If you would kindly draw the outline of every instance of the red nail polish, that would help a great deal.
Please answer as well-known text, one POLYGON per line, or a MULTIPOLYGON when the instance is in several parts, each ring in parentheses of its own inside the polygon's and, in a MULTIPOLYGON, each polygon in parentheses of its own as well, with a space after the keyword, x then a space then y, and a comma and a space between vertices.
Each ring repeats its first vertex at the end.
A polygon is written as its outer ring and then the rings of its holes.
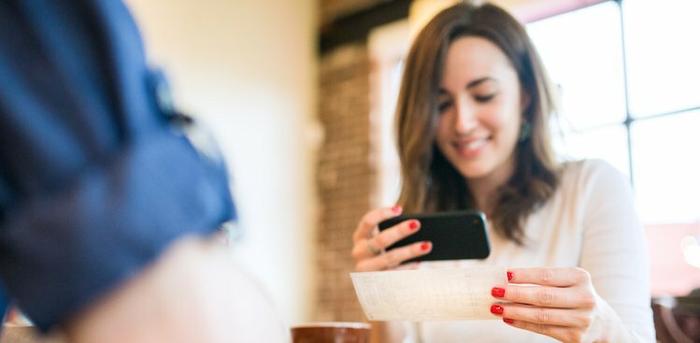
POLYGON ((419 224, 418 221, 414 220, 410 222, 409 223, 409 229, 413 231, 414 231, 418 228, 419 224))
POLYGON ((492 296, 499 298, 500 298, 504 297, 505 293, 505 289, 504 288, 494 287, 491 292, 492 296))
POLYGON ((509 271, 507 273, 507 277, 508 281, 511 281, 513 277, 513 273, 509 271))
POLYGON ((421 242, 420 249, 422 251, 428 251, 430 248, 430 243, 428 242, 423 242, 422 244, 421 242))
POLYGON ((504 318, 503 321, 508 324, 513 324, 514 322, 514 320, 508 318, 504 318))
POLYGON ((503 314, 504 309, 503 308, 502 306, 493 304, 495 305, 493 305, 491 306, 490 311, 491 313, 499 315, 503 314))
POLYGON ((401 206, 397 205, 391 208, 392 212, 396 213, 396 214, 400 213, 402 209, 401 206))

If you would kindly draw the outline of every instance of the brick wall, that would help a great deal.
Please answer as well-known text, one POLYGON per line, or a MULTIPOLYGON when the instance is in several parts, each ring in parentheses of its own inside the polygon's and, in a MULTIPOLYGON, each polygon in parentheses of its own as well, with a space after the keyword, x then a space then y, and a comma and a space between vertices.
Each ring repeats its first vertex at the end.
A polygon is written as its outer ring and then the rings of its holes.
POLYGON ((359 219, 370 207, 370 198, 376 174, 370 166, 370 94, 369 79, 370 67, 366 43, 356 43, 340 47, 322 56, 320 61, 319 116, 325 131, 324 141, 320 150, 317 174, 321 217, 317 235, 318 265, 316 320, 355 321, 364 319, 356 298, 348 273, 353 270, 354 264, 350 254, 352 246, 352 234, 359 219))

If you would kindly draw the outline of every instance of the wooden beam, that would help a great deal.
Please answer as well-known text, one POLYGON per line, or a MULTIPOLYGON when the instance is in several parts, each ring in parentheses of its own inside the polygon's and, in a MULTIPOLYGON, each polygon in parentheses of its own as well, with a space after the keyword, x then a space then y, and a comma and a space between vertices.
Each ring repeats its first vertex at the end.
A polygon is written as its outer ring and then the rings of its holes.
POLYGON ((369 8, 337 18, 321 28, 318 46, 321 56, 339 46, 350 43, 366 41, 370 31, 376 27, 399 20, 407 18, 411 4, 411 0, 387 0, 369 8))

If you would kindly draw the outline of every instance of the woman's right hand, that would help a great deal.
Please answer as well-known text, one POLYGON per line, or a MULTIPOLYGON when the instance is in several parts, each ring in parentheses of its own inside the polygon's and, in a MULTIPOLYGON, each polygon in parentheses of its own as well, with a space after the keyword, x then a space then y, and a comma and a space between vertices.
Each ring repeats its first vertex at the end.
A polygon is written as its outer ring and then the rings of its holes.
POLYGON ((385 230, 378 232, 377 226, 382 221, 400 215, 403 210, 399 205, 389 208, 383 208, 372 210, 364 215, 353 234, 353 243, 352 256, 356 263, 355 271, 374 271, 390 269, 409 259, 429 253, 432 248, 432 243, 428 241, 417 242, 410 245, 385 251, 385 248, 406 237, 417 232, 420 228, 420 221, 413 219, 403 221, 385 230))

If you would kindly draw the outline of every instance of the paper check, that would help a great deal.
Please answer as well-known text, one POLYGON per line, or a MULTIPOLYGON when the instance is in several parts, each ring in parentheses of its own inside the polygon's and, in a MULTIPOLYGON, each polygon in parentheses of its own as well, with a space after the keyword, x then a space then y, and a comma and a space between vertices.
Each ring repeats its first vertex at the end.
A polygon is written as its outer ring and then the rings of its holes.
POLYGON ((402 320, 411 321, 485 319, 500 319, 490 313, 490 307, 496 300, 490 294, 492 287, 499 285, 506 285, 506 269, 501 267, 468 267, 470 268, 426 269, 350 273, 357 296, 366 315, 371 320, 402 320))

